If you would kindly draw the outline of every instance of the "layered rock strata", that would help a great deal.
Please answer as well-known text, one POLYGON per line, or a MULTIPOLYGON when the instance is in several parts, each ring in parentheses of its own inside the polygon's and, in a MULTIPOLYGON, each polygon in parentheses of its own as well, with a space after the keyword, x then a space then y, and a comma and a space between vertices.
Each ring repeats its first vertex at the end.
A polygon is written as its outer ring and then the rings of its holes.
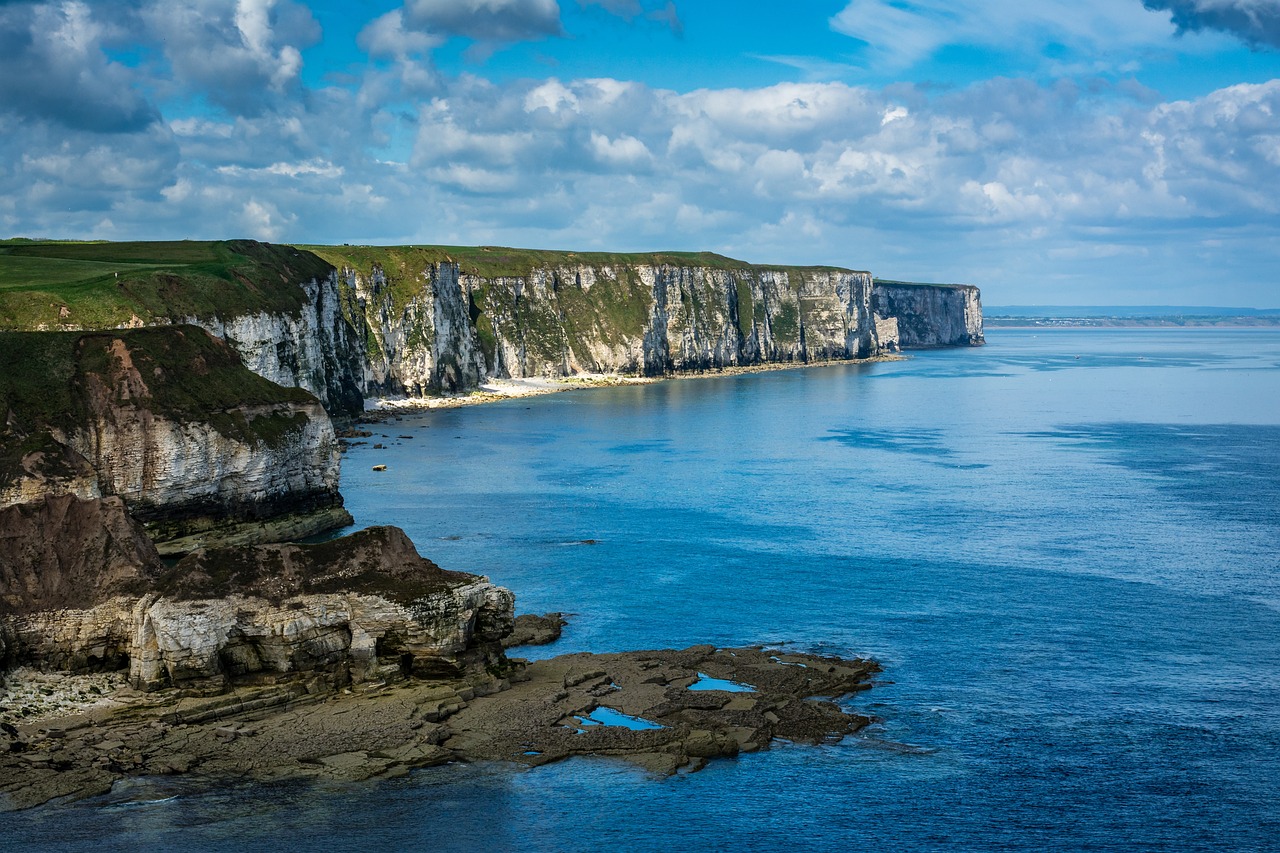
POLYGON ((870 273, 821 268, 763 268, 708 255, 715 265, 650 261, 539 265, 520 275, 478 275, 453 262, 428 260, 407 249, 367 268, 343 265, 340 275, 349 295, 352 323, 367 327, 366 395, 420 395, 475 387, 486 379, 604 373, 659 375, 765 363, 872 357, 882 351, 871 303, 870 273), (393 259, 399 263, 392 274, 387 271, 393 259))
POLYGON ((80 245, 31 243, 8 251, 52 263, 68 258, 123 265, 125 273, 91 282, 94 310, 57 304, 76 301, 55 286, 30 293, 51 307, 34 311, 0 293, 0 325, 12 329, 69 329, 197 324, 232 347, 255 373, 277 384, 309 390, 335 417, 358 415, 366 397, 417 396, 473 389, 488 379, 606 373, 657 375, 751 365, 870 357, 902 347, 981 344, 981 311, 976 287, 873 282, 869 273, 835 268, 757 266, 709 253, 618 254, 553 252, 486 247, 288 247, 243 240, 212 243, 155 243, 80 245))
POLYGON ((221 312, 207 316, 194 315, 182 318, 182 322, 198 325, 233 348, 252 372, 279 385, 304 389, 317 397, 329 412, 336 416, 358 414, 363 408, 365 385, 363 329, 352 325, 343 309, 343 301, 336 272, 287 284, 302 291, 302 304, 296 311, 281 313, 259 312, 240 314, 221 312))
POLYGON ((512 593, 476 576, 446 571, 420 557, 404 533, 396 528, 372 528, 318 545, 272 545, 197 551, 168 570, 145 547, 112 574, 75 584, 77 564, 27 562, 21 570, 0 575, 0 600, 20 602, 5 617, 8 663, 73 673, 128 668, 130 685, 144 691, 173 687, 217 692, 244 680, 318 678, 329 688, 393 673, 456 677, 505 665, 499 641, 512 631, 512 593))
POLYGON ((903 349, 963 346, 978 346, 985 343, 979 288, 969 285, 941 285, 883 281, 877 280, 874 287, 873 302, 877 316, 896 319, 898 343, 903 349))
POLYGON ((178 326, 118 332, 0 334, 0 352, 14 368, 0 378, 0 404, 6 419, 0 429, 0 503, 12 505, 61 494, 119 497, 168 553, 181 553, 215 541, 273 541, 303 537, 351 522, 338 492, 339 447, 331 420, 318 400, 302 389, 281 387, 246 370, 235 351, 195 326, 178 326))

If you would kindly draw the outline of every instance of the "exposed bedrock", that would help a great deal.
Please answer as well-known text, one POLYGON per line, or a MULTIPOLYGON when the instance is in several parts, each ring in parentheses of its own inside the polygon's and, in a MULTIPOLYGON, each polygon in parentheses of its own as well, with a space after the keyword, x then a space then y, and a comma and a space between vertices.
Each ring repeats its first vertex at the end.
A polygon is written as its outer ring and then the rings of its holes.
POLYGON ((731 263, 719 267, 660 263, 537 265, 524 274, 483 276, 468 272, 456 263, 402 257, 387 249, 388 258, 365 267, 343 266, 340 275, 349 295, 352 323, 367 326, 366 395, 422 394, 471 388, 490 377, 566 376, 584 372, 658 375, 752 364, 869 357, 882 351, 871 306, 871 278, 869 273, 828 269, 771 269, 731 263))
POLYGON ((362 412, 365 386, 363 329, 353 326, 343 311, 341 291, 336 273, 288 285, 303 290, 303 303, 295 312, 281 313, 258 312, 236 315, 225 313, 204 317, 187 317, 183 321, 199 325, 234 348, 251 371, 279 385, 305 389, 317 397, 327 410, 336 416, 362 412))
POLYGON ((8 363, 22 366, 0 378, 0 405, 6 418, 0 429, 0 503, 26 503, 48 495, 119 496, 167 553, 182 553, 212 542, 278 541, 307 536, 351 522, 338 492, 339 456, 333 425, 319 401, 303 389, 282 387, 247 371, 234 350, 195 326, 176 326, 116 332, 2 333, 0 344, 8 363))
POLYGON ((977 346, 985 343, 979 289, 969 285, 937 285, 882 281, 876 280, 874 288, 873 302, 877 316, 896 319, 899 344, 903 349, 960 346, 977 346))
MULTIPOLYGON (((128 668, 130 684, 143 691, 173 686, 217 692, 234 682, 317 677, 326 688, 391 674, 451 677, 500 672, 506 667, 500 642, 513 628, 513 594, 481 577, 443 570, 420 556, 401 530, 380 526, 317 545, 271 545, 196 551, 168 570, 144 545, 118 559, 114 571, 104 578, 76 584, 81 564, 71 560, 21 561, 27 547, 14 537, 0 541, 8 568, 0 577, 0 601, 20 603, 0 612, 8 664, 75 673, 128 668)), ((113 536, 111 531, 92 530, 80 538, 85 545, 113 536)), ((126 551, 132 529, 115 518, 110 523, 124 526, 116 549, 126 551)), ((57 512, 49 511, 44 523, 59 524, 57 512)))
POLYGON ((658 775, 697 770, 711 760, 769 748, 775 740, 797 743, 833 743, 871 722, 849 707, 851 693, 867 688, 878 667, 872 662, 748 648, 718 650, 704 646, 691 649, 567 655, 513 668, 507 690, 496 690, 478 678, 373 681, 347 691, 309 693, 303 684, 244 685, 231 694, 214 697, 163 695, 116 697, 130 702, 124 710, 99 709, 77 717, 29 721, 19 717, 0 734, 0 809, 28 807, 57 797, 78 798, 106 792, 121 777, 197 773, 194 784, 295 778, 331 782, 403 775, 413 768, 458 761, 501 760, 537 766, 572 756, 605 756, 632 762, 658 775), (722 681, 707 685, 704 675, 722 681))

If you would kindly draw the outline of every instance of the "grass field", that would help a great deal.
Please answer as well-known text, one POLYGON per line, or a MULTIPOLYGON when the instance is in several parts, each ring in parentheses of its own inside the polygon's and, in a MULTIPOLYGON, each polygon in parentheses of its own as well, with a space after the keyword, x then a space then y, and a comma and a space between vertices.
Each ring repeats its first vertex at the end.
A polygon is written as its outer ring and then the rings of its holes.
POLYGON ((415 264, 453 262, 458 264, 462 272, 485 278, 526 276, 535 268, 575 265, 598 267, 611 266, 665 265, 737 270, 762 269, 844 270, 843 268, 815 266, 797 267, 752 264, 710 252, 658 252, 636 253, 581 252, 486 246, 471 247, 426 245, 416 246, 330 246, 298 244, 298 248, 312 252, 335 266, 346 265, 365 270, 374 262, 382 264, 389 259, 412 258, 415 264))
POLYGON ((274 246, 248 241, 196 242, 72 242, 0 240, 0 329, 108 328, 127 323, 134 317, 145 323, 263 311, 294 312, 300 309, 304 294, 297 284, 328 272, 328 265, 313 255, 285 246, 274 246))

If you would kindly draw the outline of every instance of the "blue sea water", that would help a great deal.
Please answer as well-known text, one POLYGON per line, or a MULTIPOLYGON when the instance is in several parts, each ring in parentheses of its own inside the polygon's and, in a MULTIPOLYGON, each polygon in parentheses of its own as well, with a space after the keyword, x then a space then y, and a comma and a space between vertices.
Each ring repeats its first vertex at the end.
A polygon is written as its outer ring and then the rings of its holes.
POLYGON ((1272 330, 996 330, 985 348, 922 352, 903 362, 840 366, 584 391, 411 416, 375 426, 387 448, 356 447, 345 457, 342 489, 359 525, 396 524, 441 566, 487 574, 517 592, 519 611, 573 613, 563 640, 535 655, 716 643, 874 656, 885 667, 880 682, 850 703, 881 721, 841 743, 814 747, 785 745, 666 780, 606 759, 585 758, 531 770, 496 764, 444 766, 392 781, 339 787, 243 785, 204 791, 165 781, 135 781, 96 801, 5 815, 0 849, 287 850, 306 848, 440 850, 1280 850, 1280 332, 1272 330))

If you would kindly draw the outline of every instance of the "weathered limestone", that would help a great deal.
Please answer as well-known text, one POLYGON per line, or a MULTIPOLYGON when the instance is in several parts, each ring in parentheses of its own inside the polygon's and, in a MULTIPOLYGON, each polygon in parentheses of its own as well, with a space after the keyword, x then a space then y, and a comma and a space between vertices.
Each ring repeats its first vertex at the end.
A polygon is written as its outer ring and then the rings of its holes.
POLYGON ((878 316, 897 319, 899 345, 905 349, 956 346, 977 346, 985 343, 979 289, 969 285, 937 285, 882 281, 876 280, 873 301, 878 316))
POLYGON ((127 776, 192 773, 213 786, 226 779, 267 781, 294 778, 337 782, 403 775, 413 768, 461 760, 497 760, 539 765, 577 755, 610 756, 664 775, 703 767, 710 760, 769 748, 775 738, 797 743, 829 743, 861 729, 870 719, 833 701, 869 686, 867 679, 879 669, 874 663, 758 649, 716 649, 706 646, 682 650, 567 655, 508 669, 509 680, 475 674, 466 679, 377 681, 336 693, 296 683, 242 687, 233 694, 209 697, 117 693, 126 710, 94 709, 81 716, 17 723, 0 732, 0 808, 31 806, 57 797, 80 798, 109 790, 114 782, 127 776), (750 693, 692 689, 700 673, 751 685, 750 693), (629 728, 613 718, 595 721, 605 708, 645 719, 648 727, 629 728))
POLYGON ((344 316, 337 272, 325 277, 290 284, 301 288, 306 293, 303 308, 296 313, 254 313, 235 316, 189 317, 183 321, 200 326, 235 349, 248 368, 260 376, 282 386, 303 388, 316 396, 329 412, 335 415, 353 414, 362 411, 364 378, 362 368, 364 342, 359 332, 344 316))
POLYGON ((657 264, 544 266, 525 275, 485 277, 463 272, 457 263, 433 262, 416 271, 400 272, 413 280, 391 283, 380 265, 364 271, 345 266, 339 275, 352 295, 352 321, 367 326, 365 393, 370 396, 427 394, 475 387, 489 377, 567 376, 585 372, 658 375, 765 363, 870 357, 883 351, 871 308, 872 284, 870 273, 822 269, 773 269, 731 266, 724 268, 657 264))
POLYGON ((51 365, 64 376, 43 388, 35 366, 21 368, 31 374, 0 377, 9 405, 1 435, 4 463, 0 468, 0 505, 27 503, 48 495, 119 496, 132 515, 146 525, 165 553, 180 553, 217 541, 272 541, 304 537, 350 523, 338 492, 339 448, 332 423, 320 402, 303 390, 277 386, 246 370, 234 350, 195 326, 174 326, 119 332, 11 334, 17 357, 51 365))
MULTIPOLYGON (((128 667, 130 683, 140 691, 172 686, 219 690, 239 678, 316 675, 335 683, 362 682, 383 672, 457 677, 503 659, 499 642, 512 630, 513 595, 480 577, 443 570, 419 556, 403 532, 393 528, 373 528, 319 545, 278 545, 198 551, 166 571, 143 537, 136 554, 124 553, 98 578, 82 562, 21 562, 25 548, 9 537, 0 582, 0 602, 18 602, 0 610, 0 621, 6 628, 9 663, 70 672, 99 671, 128 667)), ((41 522, 58 526, 68 513, 56 509, 66 499, 53 499, 41 522)), ((118 502, 105 501, 129 534, 142 535, 123 515, 118 502)), ((112 534, 100 529, 78 539, 82 546, 112 534)))

